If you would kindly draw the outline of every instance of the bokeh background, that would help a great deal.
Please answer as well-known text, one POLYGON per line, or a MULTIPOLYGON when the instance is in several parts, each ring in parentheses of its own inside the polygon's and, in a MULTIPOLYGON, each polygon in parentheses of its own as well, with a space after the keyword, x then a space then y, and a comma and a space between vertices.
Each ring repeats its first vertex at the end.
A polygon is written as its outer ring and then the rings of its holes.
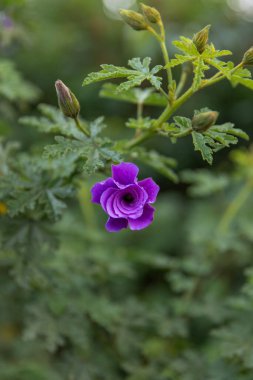
MULTIPOLYGON (((18 253, 6 261, 6 250, 1 251, 0 299, 0 380, 121 380, 249 380, 253 380, 252 321, 252 295, 253 205, 250 197, 226 236, 216 236, 216 228, 224 210, 241 185, 204 197, 190 198, 187 183, 174 184, 144 165, 141 169, 143 177, 152 175, 161 186, 155 221, 148 230, 135 233, 127 231, 112 236, 104 232, 105 215, 89 203, 89 188, 96 179, 92 177, 79 194, 79 201, 70 203, 63 219, 51 228, 59 241, 53 244, 48 254, 40 257, 35 246, 25 265, 18 253)), ((124 66, 129 58, 150 56, 155 64, 161 64, 161 55, 156 41, 144 33, 133 31, 120 20, 118 13, 119 8, 138 9, 138 0, 0 0, 0 134, 3 139, 19 141, 24 152, 38 152, 53 139, 19 123, 19 118, 28 114, 38 114, 37 105, 43 103, 58 106, 53 82, 59 78, 68 85, 80 100, 82 117, 89 120, 105 114, 109 137, 119 139, 130 136, 131 132, 124 127, 124 121, 136 113, 134 106, 98 97, 100 85, 81 86, 84 77, 105 62, 124 66), (6 71, 3 62, 8 59, 30 84, 29 97, 16 95, 22 90, 17 86, 14 94, 9 92, 8 84, 16 79, 6 71)), ((181 35, 189 37, 208 24, 212 25, 210 39, 218 49, 228 49, 234 52, 233 60, 238 63, 247 49, 252 45, 253 17, 253 0, 154 0, 146 3, 157 7, 161 11, 169 42, 181 35)), ((224 81, 195 95, 182 109, 181 115, 192 118, 193 110, 207 106, 220 112, 219 123, 230 121, 253 137, 252 91, 240 86, 234 89, 224 81)), ((178 160, 178 170, 208 168, 193 148, 189 137, 173 145, 164 138, 157 138, 146 144, 166 155, 174 157, 178 160)), ((224 182, 233 171, 228 149, 215 155, 213 180, 218 177, 224 182)), ((160 111, 148 106, 144 114, 155 116, 160 111)), ((206 194, 211 193, 212 177, 208 177, 206 194)), ((240 142, 241 146, 249 147, 249 143, 240 142)))

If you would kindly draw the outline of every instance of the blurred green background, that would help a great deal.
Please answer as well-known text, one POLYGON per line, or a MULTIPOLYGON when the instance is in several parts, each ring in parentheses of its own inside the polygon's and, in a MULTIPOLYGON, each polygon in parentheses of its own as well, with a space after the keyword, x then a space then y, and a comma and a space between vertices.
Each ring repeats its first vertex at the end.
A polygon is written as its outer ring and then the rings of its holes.
MULTIPOLYGON (((216 227, 228 203, 238 191, 238 185, 212 195, 212 183, 221 175, 223 180, 233 172, 228 150, 216 154, 212 177, 208 178, 208 197, 190 198, 187 183, 173 184, 147 167, 141 167, 141 177, 153 175, 161 187, 154 224, 147 230, 136 233, 125 231, 119 234, 107 234, 104 230, 105 214, 89 202, 89 189, 96 179, 92 178, 83 187, 78 202, 70 202, 63 219, 50 229, 59 237, 58 245, 53 241, 47 254, 40 254, 36 247, 22 247, 22 254, 1 252, 0 301, 0 380, 222 380, 253 380, 252 310, 253 300, 253 272, 251 268, 253 255, 253 201, 251 197, 226 236, 216 236, 216 227)), ((133 31, 121 22, 118 15, 119 8, 138 9, 138 1, 131 0, 0 0, 0 60, 9 59, 30 84, 29 90, 30 98, 24 99, 21 88, 17 87, 14 94, 8 92, 8 81, 16 79, 0 65, 0 92, 6 94, 0 100, 0 135, 7 140, 19 141, 23 151, 36 153, 54 139, 18 123, 19 117, 29 114, 37 114, 37 103, 57 104, 54 83, 57 79, 63 80, 80 100, 82 117, 90 120, 104 114, 108 125, 107 133, 116 140, 130 135, 131 131, 124 127, 125 120, 136 113, 135 106, 99 98, 100 85, 81 86, 84 77, 105 62, 125 66, 129 58, 151 56, 154 64, 160 64, 162 59, 157 42, 145 33, 133 31)), ((253 16, 253 0, 154 0, 146 3, 157 7, 161 11, 169 41, 181 35, 189 37, 208 24, 212 25, 210 39, 218 49, 228 49, 234 52, 233 60, 237 63, 252 44, 253 16)), ((239 86, 234 91, 228 83, 222 82, 195 95, 183 108, 181 114, 191 118, 194 110, 206 106, 220 112, 219 123, 230 121, 253 137, 252 91, 239 86)), ((186 137, 173 146, 167 139, 157 138, 146 144, 162 153, 176 158, 179 163, 178 170, 207 168, 186 137)), ((147 106, 144 115, 157 115, 159 110, 147 106)), ((248 158, 248 165, 252 172, 252 158, 248 158)))

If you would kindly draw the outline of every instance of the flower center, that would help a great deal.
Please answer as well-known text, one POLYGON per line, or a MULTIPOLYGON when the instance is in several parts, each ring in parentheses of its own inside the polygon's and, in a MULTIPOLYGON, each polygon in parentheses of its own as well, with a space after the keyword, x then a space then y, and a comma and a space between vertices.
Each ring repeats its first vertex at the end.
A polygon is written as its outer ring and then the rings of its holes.
POLYGON ((124 195, 123 198, 124 201, 129 204, 134 201, 134 198, 132 194, 128 193, 124 195))

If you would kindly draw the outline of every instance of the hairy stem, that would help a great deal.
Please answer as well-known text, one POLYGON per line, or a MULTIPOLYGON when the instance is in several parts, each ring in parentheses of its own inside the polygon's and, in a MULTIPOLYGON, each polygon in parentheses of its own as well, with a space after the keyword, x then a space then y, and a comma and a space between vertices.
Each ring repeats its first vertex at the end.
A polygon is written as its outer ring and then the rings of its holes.
POLYGON ((149 26, 147 29, 150 33, 152 33, 158 41, 160 45, 164 60, 166 67, 168 82, 168 92, 169 90, 169 85, 172 83, 173 79, 171 67, 169 65, 170 61, 168 51, 166 46, 165 33, 164 26, 162 22, 162 20, 159 24, 159 26, 161 31, 161 35, 157 34, 153 28, 149 26))
POLYGON ((181 76, 175 93, 176 97, 178 97, 182 91, 186 83, 188 76, 191 71, 189 68, 188 64, 187 66, 183 66, 181 76))
POLYGON ((88 137, 90 137, 90 133, 89 132, 83 124, 81 124, 79 119, 78 118, 78 117, 74 119, 76 125, 78 129, 88 137))

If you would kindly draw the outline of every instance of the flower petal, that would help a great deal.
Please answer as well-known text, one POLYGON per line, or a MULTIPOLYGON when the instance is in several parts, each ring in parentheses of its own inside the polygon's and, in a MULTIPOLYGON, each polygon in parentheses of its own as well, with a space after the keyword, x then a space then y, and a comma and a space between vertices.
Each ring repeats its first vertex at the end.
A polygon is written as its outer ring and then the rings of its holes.
POLYGON ((91 190, 92 198, 92 202, 95 203, 100 203, 100 199, 103 192, 109 188, 115 188, 117 187, 114 182, 112 178, 109 178, 101 182, 96 183, 92 188, 91 190))
POLYGON ((138 182, 138 185, 142 187, 146 192, 148 194, 148 198, 147 202, 150 203, 154 203, 156 200, 157 195, 160 189, 160 187, 156 184, 152 178, 147 178, 143 180, 138 182))
POLYGON ((127 228, 128 223, 127 219, 123 218, 112 218, 110 217, 107 221, 106 225, 106 229, 110 232, 117 232, 121 230, 122 229, 127 228))
POLYGON ((154 217, 154 213, 155 209, 151 206, 147 204, 144 206, 143 213, 140 218, 134 219, 128 218, 129 228, 132 230, 140 230, 145 228, 152 223, 154 217))
POLYGON ((105 190, 101 196, 100 201, 101 205, 104 210, 110 217, 117 218, 120 216, 116 211, 114 207, 114 199, 117 194, 119 190, 114 188, 107 188, 109 189, 105 190))
POLYGON ((113 178, 116 182, 119 187, 123 188, 127 185, 135 183, 137 178, 137 175, 139 171, 138 167, 135 165, 136 164, 123 162, 117 165, 112 165, 112 174, 113 178))

